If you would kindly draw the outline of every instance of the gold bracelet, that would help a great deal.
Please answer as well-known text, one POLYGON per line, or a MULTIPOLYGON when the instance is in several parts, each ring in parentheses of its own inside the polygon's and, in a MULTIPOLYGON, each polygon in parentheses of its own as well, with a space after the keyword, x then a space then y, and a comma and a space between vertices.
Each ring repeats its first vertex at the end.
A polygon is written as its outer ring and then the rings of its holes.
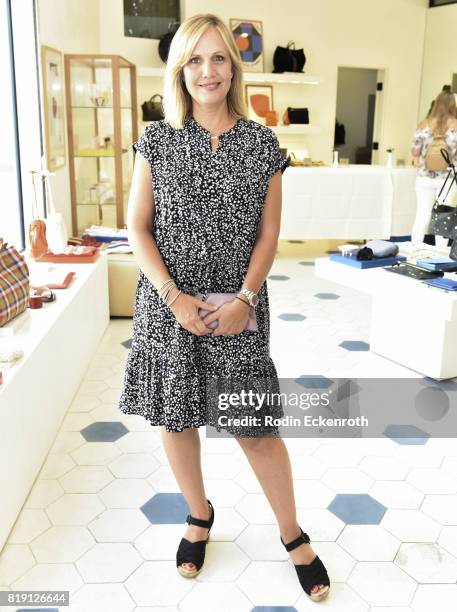
POLYGON ((171 306, 177 298, 182 292, 181 289, 180 291, 179 289, 177 294, 171 301, 168 305, 168 307, 172 307, 171 306))

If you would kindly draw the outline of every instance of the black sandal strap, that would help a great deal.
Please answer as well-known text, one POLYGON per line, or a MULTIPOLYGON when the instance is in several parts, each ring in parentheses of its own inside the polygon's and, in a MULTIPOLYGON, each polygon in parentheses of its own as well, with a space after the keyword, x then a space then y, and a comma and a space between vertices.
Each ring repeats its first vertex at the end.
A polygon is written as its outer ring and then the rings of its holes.
POLYGON ((311 590, 314 585, 319 585, 330 586, 330 580, 326 568, 318 556, 316 556, 314 560, 308 565, 294 565, 300 583, 302 587, 309 596, 311 594, 311 590))
POLYGON ((296 539, 292 541, 287 544, 285 544, 281 536, 281 541, 282 543, 285 547, 288 552, 292 551, 293 550, 304 543, 310 543, 310 539, 307 533, 304 533, 302 529, 300 527, 300 534, 296 539))
POLYGON ((210 518, 207 520, 196 518, 188 514, 186 520, 186 521, 190 526, 190 524, 201 527, 210 529, 212 526, 214 518, 214 511, 211 503, 208 499, 207 501, 210 508, 210 518))

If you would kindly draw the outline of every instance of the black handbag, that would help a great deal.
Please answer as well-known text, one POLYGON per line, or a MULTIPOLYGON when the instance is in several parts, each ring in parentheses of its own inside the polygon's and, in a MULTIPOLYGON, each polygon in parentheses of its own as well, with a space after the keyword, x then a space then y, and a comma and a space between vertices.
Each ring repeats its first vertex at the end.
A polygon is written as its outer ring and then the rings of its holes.
POLYGON ((158 47, 159 56, 165 64, 168 58, 169 50, 172 40, 180 24, 179 22, 170 22, 168 28, 168 32, 160 37, 158 47))
POLYGON ((441 189, 436 199, 432 210, 428 233, 455 240, 457 236, 457 208, 440 203, 439 199, 450 178, 450 183, 446 195, 442 201, 445 201, 454 182, 457 184, 457 177, 455 167, 450 158, 448 151, 444 148, 440 150, 442 155, 449 165, 449 170, 441 189))
POLYGON ((295 44, 293 41, 289 41, 286 47, 277 46, 273 56, 273 64, 274 66, 273 73, 294 72, 303 72, 303 68, 306 62, 306 58, 303 49, 295 49, 295 44))
POLYGON ((156 121, 160 120, 164 118, 162 103, 163 97, 159 94, 155 94, 149 100, 144 102, 141 106, 142 110, 142 119, 144 122, 151 121, 156 121), (158 97, 158 101, 156 100, 158 97))
POLYGON ((284 123, 287 124, 287 119, 289 124, 309 124, 309 113, 308 108, 297 108, 287 107, 287 108, 284 114, 284 123))

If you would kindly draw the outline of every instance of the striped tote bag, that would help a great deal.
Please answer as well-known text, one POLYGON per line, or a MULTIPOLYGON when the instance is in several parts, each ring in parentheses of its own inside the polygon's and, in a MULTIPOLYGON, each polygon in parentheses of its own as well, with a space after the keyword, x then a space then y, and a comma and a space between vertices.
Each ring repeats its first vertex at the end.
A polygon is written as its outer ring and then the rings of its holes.
POLYGON ((28 308, 29 302, 29 270, 26 262, 23 256, 19 253, 15 247, 9 246, 0 239, 0 327, 1 327, 28 308))

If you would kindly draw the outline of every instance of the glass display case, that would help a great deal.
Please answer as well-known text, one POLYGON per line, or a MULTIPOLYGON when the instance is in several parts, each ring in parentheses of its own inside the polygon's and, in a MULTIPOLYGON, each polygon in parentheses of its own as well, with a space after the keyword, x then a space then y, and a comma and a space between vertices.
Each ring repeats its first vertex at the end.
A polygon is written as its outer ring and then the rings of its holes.
POLYGON ((125 228, 126 210, 133 168, 134 154, 131 145, 137 138, 136 66, 119 55, 65 54, 66 99, 71 201, 72 205, 72 231, 74 236, 79 236, 93 224, 119 228, 125 228))

